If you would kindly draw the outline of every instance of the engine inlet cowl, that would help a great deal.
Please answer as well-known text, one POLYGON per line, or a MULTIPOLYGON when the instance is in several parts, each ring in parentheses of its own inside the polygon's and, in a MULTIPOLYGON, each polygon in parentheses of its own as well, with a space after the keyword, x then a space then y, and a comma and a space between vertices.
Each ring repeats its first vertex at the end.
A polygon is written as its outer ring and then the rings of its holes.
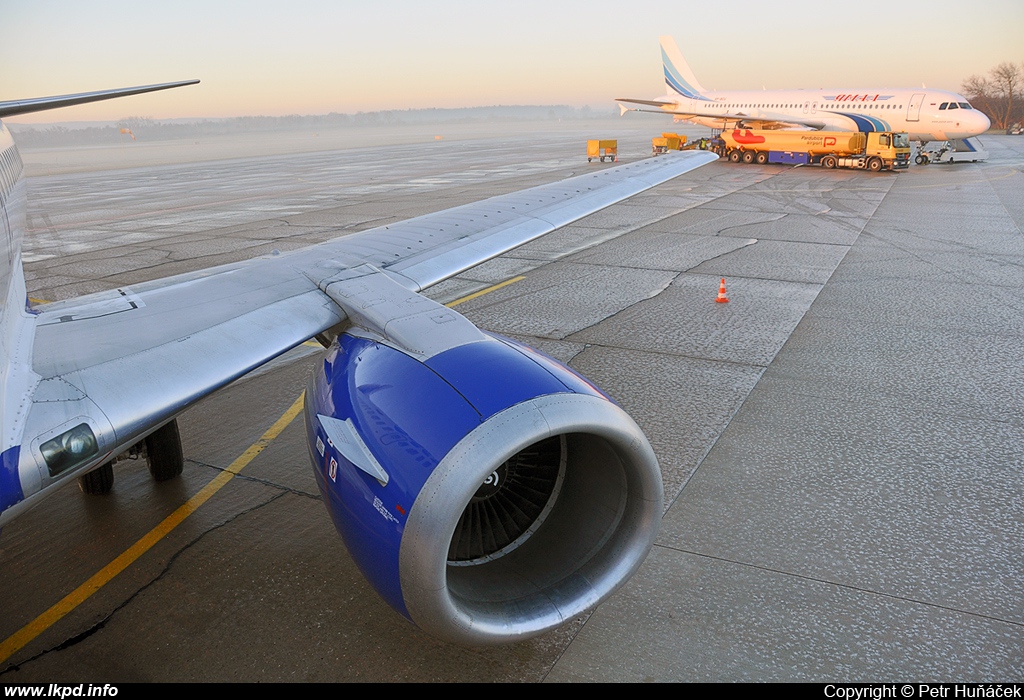
POLYGON ((451 642, 476 645, 516 642, 550 630, 604 601, 637 570, 654 542, 663 504, 661 474, 650 445, 630 417, 609 401, 591 395, 565 394, 539 397, 496 414, 458 443, 430 475, 410 512, 400 551, 401 590, 412 621, 427 631, 451 642), (536 515, 518 514, 529 523, 503 538, 509 542, 466 537, 465 527, 501 529, 500 518, 492 525, 478 517, 481 503, 500 494, 491 488, 495 473, 519 469, 540 472, 536 515))

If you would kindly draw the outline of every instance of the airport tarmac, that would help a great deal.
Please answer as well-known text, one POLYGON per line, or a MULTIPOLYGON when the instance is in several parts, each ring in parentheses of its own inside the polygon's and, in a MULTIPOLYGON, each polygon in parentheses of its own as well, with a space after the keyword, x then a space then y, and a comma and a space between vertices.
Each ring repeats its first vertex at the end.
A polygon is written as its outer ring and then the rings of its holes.
MULTIPOLYGON (((607 391, 638 421, 656 450, 666 483, 666 511, 656 545, 638 574, 608 602, 552 633, 509 647, 467 650, 432 640, 386 606, 358 573, 319 501, 300 421, 280 420, 301 395, 319 351, 306 345, 195 406, 179 418, 186 460, 182 478, 156 485, 137 461, 119 464, 110 495, 86 497, 73 484, 5 527, 0 539, 0 683, 174 681, 1022 681, 1024 659, 1024 138, 984 135, 988 163, 923 166, 887 173, 713 163, 469 271, 430 292, 446 303, 515 279, 456 308, 483 328, 519 338, 568 363, 607 391), (132 547, 223 470, 243 464, 240 474, 142 553, 132 547), (730 303, 713 303, 724 276, 730 303)), ((54 300, 282 250, 603 167, 582 156, 585 134, 561 131, 32 177, 26 267, 30 297, 54 300)), ((652 119, 617 132, 624 161, 644 157, 661 124, 652 119)))

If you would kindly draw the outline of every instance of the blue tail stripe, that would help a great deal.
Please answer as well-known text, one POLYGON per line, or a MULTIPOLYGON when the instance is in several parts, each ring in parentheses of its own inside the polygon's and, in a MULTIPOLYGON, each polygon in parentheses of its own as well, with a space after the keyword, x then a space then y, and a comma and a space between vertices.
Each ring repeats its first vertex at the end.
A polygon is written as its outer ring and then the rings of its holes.
POLYGON ((675 91, 687 97, 694 98, 702 98, 698 91, 691 86, 679 73, 675 67, 671 62, 662 48, 662 54, 665 78, 667 84, 675 91))

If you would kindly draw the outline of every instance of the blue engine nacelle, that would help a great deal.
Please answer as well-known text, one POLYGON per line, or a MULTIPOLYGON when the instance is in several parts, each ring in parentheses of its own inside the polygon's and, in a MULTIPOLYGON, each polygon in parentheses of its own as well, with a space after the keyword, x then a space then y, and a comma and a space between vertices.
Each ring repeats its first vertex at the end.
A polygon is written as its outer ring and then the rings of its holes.
POLYGON ((515 642, 552 629, 602 602, 635 572, 652 546, 662 513, 663 493, 660 471, 650 445, 634 421, 602 393, 570 369, 526 347, 493 336, 453 348, 422 361, 382 343, 344 333, 333 345, 311 381, 306 401, 307 430, 316 476, 326 505, 351 554, 370 583, 391 606, 426 631, 444 640, 471 645, 515 642))

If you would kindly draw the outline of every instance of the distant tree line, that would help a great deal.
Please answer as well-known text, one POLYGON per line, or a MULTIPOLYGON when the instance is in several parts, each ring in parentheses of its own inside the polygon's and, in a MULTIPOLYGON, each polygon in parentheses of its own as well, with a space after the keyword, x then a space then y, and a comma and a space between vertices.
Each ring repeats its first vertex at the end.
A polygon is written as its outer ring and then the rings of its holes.
POLYGON ((971 101, 972 105, 987 114, 996 128, 1003 129, 1024 120, 1024 100, 1021 95, 1024 90, 1024 65, 1004 62, 989 70, 988 77, 972 75, 961 84, 961 92, 971 101))
POLYGON ((354 128, 511 121, 550 121, 604 118, 617 115, 617 109, 595 110, 587 107, 556 106, 502 106, 448 109, 424 109, 360 112, 354 114, 334 113, 323 115, 292 115, 277 117, 259 116, 218 119, 162 121, 137 116, 122 118, 118 123, 77 128, 58 125, 46 127, 31 125, 9 124, 21 148, 39 148, 107 144, 134 137, 138 140, 155 141, 208 138, 244 132, 316 131, 337 128, 354 128), (130 130, 130 136, 121 130, 130 130))

